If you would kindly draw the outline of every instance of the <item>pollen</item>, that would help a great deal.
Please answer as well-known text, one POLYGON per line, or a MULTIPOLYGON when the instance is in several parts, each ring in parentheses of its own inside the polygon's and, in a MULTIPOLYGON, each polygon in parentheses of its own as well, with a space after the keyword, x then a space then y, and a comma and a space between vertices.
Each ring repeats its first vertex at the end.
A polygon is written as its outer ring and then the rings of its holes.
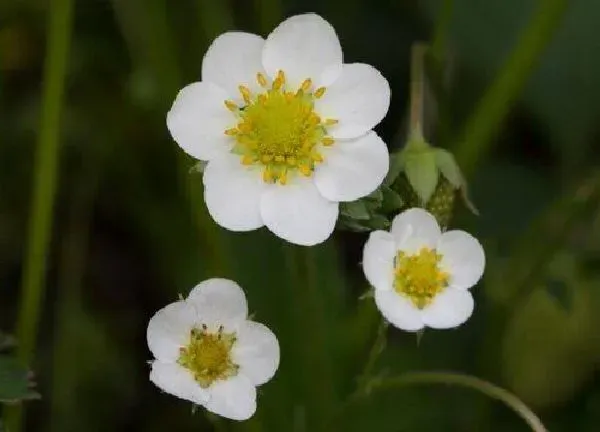
POLYGON ((262 171, 262 181, 269 183, 288 184, 297 175, 309 177, 313 175, 316 165, 324 161, 322 147, 334 145, 334 140, 327 135, 327 128, 337 123, 336 119, 323 119, 315 111, 313 103, 325 93, 325 86, 314 89, 312 80, 307 78, 297 87, 291 89, 284 71, 280 70, 269 86, 266 76, 259 72, 255 77, 260 88, 255 94, 246 86, 240 85, 238 89, 244 102, 239 106, 229 100, 224 103, 235 116, 237 123, 224 131, 225 135, 235 142, 232 152, 240 156, 242 165, 258 166, 262 171))
POLYGON ((204 324, 201 328, 193 328, 191 331, 188 345, 180 348, 180 355, 177 362, 192 373, 197 383, 203 388, 208 388, 215 382, 219 380, 223 380, 238 374, 239 366, 232 361, 231 354, 232 348, 236 342, 236 337, 234 333, 225 333, 222 326, 215 332, 210 332, 204 324))
POLYGON ((400 251, 395 258, 394 277, 395 275, 394 287, 395 291, 411 300, 416 307, 422 309, 431 303, 435 296, 441 292, 448 286, 449 274, 440 269, 439 264, 442 256, 434 250, 425 247, 415 254, 409 255, 404 252, 400 251))

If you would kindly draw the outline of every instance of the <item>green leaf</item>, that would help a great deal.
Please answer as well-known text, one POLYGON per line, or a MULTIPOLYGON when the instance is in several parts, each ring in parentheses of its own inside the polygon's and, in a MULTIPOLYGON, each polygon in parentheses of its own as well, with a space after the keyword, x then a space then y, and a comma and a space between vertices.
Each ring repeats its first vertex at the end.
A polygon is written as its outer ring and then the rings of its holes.
POLYGON ((399 152, 390 154, 390 165, 388 173, 385 178, 383 182, 384 186, 391 186, 394 182, 398 176, 404 169, 405 161, 404 152, 399 152))
POLYGON ((360 200, 356 201, 350 202, 345 202, 341 204, 340 209, 341 213, 346 216, 352 219, 359 220, 367 220, 370 218, 370 214, 365 203, 360 200))
POLYGON ((427 203, 435 190, 438 182, 439 172, 436 163, 435 153, 431 151, 423 151, 421 152, 412 152, 406 155, 406 163, 405 168, 406 176, 411 186, 423 203, 427 203))
POLYGON ((29 372, 23 367, 22 367, 14 357, 4 355, 0 357, 0 402, 5 403, 17 403, 26 400, 36 399, 40 397, 32 388, 32 383, 29 378, 29 372))
POLYGON ((438 148, 435 152, 436 163, 437 167, 443 176, 457 189, 463 185, 464 181, 460 168, 457 163, 452 153, 444 149, 438 148))
POLYGON ((382 208, 385 213, 390 213, 395 211, 399 209, 404 205, 404 201, 400 195, 397 192, 386 186, 382 186, 381 190, 383 194, 383 201, 382 208))

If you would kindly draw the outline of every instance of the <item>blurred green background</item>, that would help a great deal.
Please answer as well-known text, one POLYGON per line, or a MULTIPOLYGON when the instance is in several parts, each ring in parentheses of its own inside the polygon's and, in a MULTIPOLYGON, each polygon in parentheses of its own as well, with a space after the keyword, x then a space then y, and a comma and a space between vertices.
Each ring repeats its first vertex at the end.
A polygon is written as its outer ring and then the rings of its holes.
POLYGON ((346 61, 372 63, 390 80, 393 104, 387 118, 377 129, 395 152, 406 137, 410 46, 416 41, 434 41, 434 54, 446 62, 435 92, 440 114, 431 118, 428 134, 435 144, 454 151, 468 178, 471 195, 482 215, 474 217, 459 204, 452 225, 471 231, 485 245, 488 262, 484 281, 474 288, 476 312, 465 325, 453 331, 427 331, 418 345, 414 335, 390 329, 388 347, 376 366, 391 375, 416 370, 449 370, 476 375, 511 390, 538 413, 550 431, 597 431, 600 424, 600 180, 600 81, 600 1, 585 0, 74 0, 66 73, 54 77, 66 86, 59 120, 39 126, 45 91, 44 64, 49 34, 70 26, 68 18, 50 28, 49 17, 70 2, 63 0, 0 0, 0 330, 15 334, 28 234, 33 181, 51 185, 34 161, 38 136, 53 128, 60 140, 57 184, 35 356, 31 364, 43 399, 26 403, 26 431, 294 431, 516 431, 528 429, 516 415, 500 403, 471 390, 446 386, 411 386, 374 393, 372 397, 340 412, 340 403, 353 389, 377 330, 378 316, 370 301, 357 299, 367 288, 359 263, 366 234, 337 232, 326 244, 310 249, 288 245, 264 230, 236 235, 221 229, 207 216, 202 199, 201 176, 168 135, 164 117, 179 88, 199 78, 203 53, 212 39, 223 31, 237 29, 266 35, 278 22, 295 13, 315 11, 331 22, 340 36, 346 61), (252 311, 279 336, 282 352, 281 367, 274 380, 261 387, 257 414, 251 421, 210 423, 201 411, 192 416, 191 405, 162 393, 148 381, 146 326, 152 314, 203 279, 217 276, 235 279, 245 288, 252 311))

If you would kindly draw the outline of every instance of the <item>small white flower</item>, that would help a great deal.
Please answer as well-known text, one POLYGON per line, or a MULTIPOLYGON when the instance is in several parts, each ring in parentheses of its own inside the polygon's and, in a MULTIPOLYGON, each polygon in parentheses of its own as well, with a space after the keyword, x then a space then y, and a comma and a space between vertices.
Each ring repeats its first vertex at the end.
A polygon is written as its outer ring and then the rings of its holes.
POLYGON ((389 155, 385 144, 372 129, 383 119, 389 107, 390 89, 387 80, 370 65, 359 63, 344 63, 340 43, 332 26, 317 14, 304 14, 291 17, 279 25, 265 40, 257 35, 240 32, 228 32, 217 37, 205 54, 202 66, 202 81, 191 84, 181 90, 167 116, 167 125, 175 141, 191 156, 208 162, 204 174, 205 199, 209 213, 218 224, 232 231, 250 231, 264 226, 281 238, 300 245, 314 245, 327 239, 333 231, 338 215, 338 202, 355 200, 372 192, 380 185, 389 168, 389 155))
POLYGON ((148 346, 155 358, 152 364, 150 380, 164 391, 197 404, 218 415, 236 420, 244 420, 250 418, 256 410, 256 387, 270 380, 278 368, 280 356, 279 345, 276 336, 262 324, 247 320, 248 309, 244 292, 235 282, 224 279, 209 279, 196 286, 190 293, 187 299, 170 304, 156 313, 149 322, 147 333, 148 346))
POLYGON ((381 231, 373 231, 364 247, 363 258, 363 268, 368 281, 375 289, 375 302, 384 317, 395 327, 409 331, 418 331, 425 327, 441 329, 456 327, 463 323, 471 316, 474 306, 474 301, 469 289, 478 282, 483 273, 485 265, 485 256, 481 244, 473 237, 464 231, 454 230, 442 233, 436 220, 430 213, 418 208, 412 208, 398 215, 393 220, 391 232, 381 231))

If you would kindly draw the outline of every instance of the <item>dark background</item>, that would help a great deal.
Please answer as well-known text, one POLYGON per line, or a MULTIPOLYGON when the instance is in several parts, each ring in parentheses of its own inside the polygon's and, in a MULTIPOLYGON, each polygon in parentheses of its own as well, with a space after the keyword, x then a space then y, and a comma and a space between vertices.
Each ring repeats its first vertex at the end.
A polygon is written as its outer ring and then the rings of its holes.
MULTIPOLYGON (((346 61, 371 63, 385 75, 393 88, 390 114, 377 129, 393 152, 403 144, 408 98, 410 44, 431 39, 442 24, 441 4, 454 4, 443 39, 448 62, 447 92, 441 96, 439 122, 432 117, 427 132, 436 145, 455 150, 468 178, 471 195, 482 215, 475 217, 458 204, 453 226, 469 230, 485 244, 488 264, 484 281, 473 289, 477 306, 473 317, 458 330, 426 332, 418 346, 414 335, 391 329, 388 348, 378 365, 390 375, 415 370, 450 370, 477 375, 510 389, 534 409, 552 431, 596 431, 600 422, 600 276, 600 216, 595 168, 599 160, 600 1, 572 0, 548 36, 546 48, 530 74, 527 63, 513 65, 527 78, 505 117, 490 115, 469 126, 491 84, 505 69, 506 59, 524 42, 520 35, 545 13, 542 0, 348 0, 342 1, 76 0, 61 124, 59 179, 38 348, 33 366, 42 400, 27 403, 27 431, 176 431, 213 430, 201 411, 191 416, 191 405, 161 392, 148 381, 146 325, 153 313, 204 278, 219 276, 237 280, 245 289, 256 318, 274 330, 280 341, 283 357, 278 375, 261 389, 257 414, 247 423, 220 422, 221 430, 272 431, 352 430, 403 431, 516 431, 528 429, 512 411, 472 390, 443 386, 413 386, 381 392, 341 413, 338 404, 352 389, 374 335, 378 317, 369 300, 357 301, 367 287, 359 265, 365 234, 338 232, 324 245, 308 249, 288 245, 264 230, 237 235, 219 228, 207 215, 201 196, 201 174, 188 172, 193 164, 169 137, 164 117, 179 88, 199 78, 203 53, 212 39, 223 31, 237 29, 266 35, 278 22, 295 13, 316 11, 332 23, 340 36, 346 61), (496 125, 490 142, 469 133, 487 121, 496 125), (465 139, 478 157, 464 160, 465 139)), ((36 138, 38 134, 48 13, 54 1, 0 0, 0 329, 14 332, 19 302, 21 274, 26 245, 36 138)), ((490 106, 503 105, 502 94, 490 106)))

